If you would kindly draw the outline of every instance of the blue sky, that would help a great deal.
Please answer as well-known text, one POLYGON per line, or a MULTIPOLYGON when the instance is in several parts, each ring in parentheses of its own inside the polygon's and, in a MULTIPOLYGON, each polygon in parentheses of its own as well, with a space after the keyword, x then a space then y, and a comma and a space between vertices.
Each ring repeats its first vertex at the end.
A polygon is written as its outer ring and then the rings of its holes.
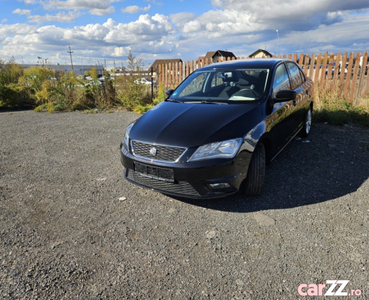
POLYGON ((365 0, 338 1, 334 0, 270 0, 264 3, 258 0, 83 0, 0 0, 0 59, 7 61, 13 57, 18 63, 37 63, 37 57, 47 58, 50 64, 69 63, 68 45, 72 48, 74 64, 105 64, 109 66, 126 62, 129 51, 149 65, 156 59, 173 58, 181 58, 185 60, 194 60, 210 51, 221 50, 231 51, 237 56, 246 56, 258 49, 265 49, 273 54, 278 53, 278 30, 280 46, 279 54, 295 53, 354 52, 369 50, 369 1, 365 0))

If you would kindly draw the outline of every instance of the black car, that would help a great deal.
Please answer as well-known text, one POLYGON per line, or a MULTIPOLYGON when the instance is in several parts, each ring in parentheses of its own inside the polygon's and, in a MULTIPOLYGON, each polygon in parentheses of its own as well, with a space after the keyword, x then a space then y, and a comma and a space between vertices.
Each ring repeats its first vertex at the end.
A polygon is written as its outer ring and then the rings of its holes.
POLYGON ((212 64, 198 69, 188 77, 174 90, 167 91, 168 98, 127 127, 121 146, 121 161, 124 167, 124 175, 127 180, 138 185, 169 195, 192 198, 208 198, 224 196, 241 191, 249 195, 259 195, 263 192, 266 165, 281 151, 288 142, 298 134, 304 138, 310 133, 313 106, 312 95, 313 83, 293 60, 281 59, 248 59, 212 64))

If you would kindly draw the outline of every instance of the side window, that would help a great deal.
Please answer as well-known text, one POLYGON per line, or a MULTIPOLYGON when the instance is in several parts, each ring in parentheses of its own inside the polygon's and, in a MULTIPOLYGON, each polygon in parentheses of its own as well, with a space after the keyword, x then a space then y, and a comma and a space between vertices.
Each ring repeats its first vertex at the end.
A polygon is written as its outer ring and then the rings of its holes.
POLYGON ((211 83, 211 87, 215 87, 218 86, 223 85, 224 81, 223 80, 223 72, 217 72, 213 77, 211 83))
POLYGON ((302 76, 300 69, 295 63, 289 62, 287 64, 288 71, 290 75, 291 79, 292 90, 293 89, 294 89, 301 85, 304 82, 305 78, 306 77, 302 76))
POLYGON ((291 89, 289 80, 286 68, 285 68, 284 64, 282 64, 277 67, 273 84, 273 89, 274 97, 276 93, 281 90, 289 90, 291 89))

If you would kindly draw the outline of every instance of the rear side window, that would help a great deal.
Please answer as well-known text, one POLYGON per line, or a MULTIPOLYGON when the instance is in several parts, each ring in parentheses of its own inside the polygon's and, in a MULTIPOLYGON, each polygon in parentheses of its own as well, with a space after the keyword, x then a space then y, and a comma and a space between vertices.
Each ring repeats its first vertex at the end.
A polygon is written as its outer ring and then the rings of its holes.
POLYGON ((287 66, 289 74, 290 74, 292 89, 294 89, 301 85, 305 80, 305 78, 300 69, 296 64, 291 62, 287 62, 287 66))

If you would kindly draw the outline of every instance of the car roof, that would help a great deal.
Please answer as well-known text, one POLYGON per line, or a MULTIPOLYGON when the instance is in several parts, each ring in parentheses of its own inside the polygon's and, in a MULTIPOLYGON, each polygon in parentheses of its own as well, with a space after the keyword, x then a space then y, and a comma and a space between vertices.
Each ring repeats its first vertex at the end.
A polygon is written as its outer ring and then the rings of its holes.
POLYGON ((211 64, 203 67, 197 70, 215 69, 232 68, 230 69, 237 68, 272 68, 279 64, 280 63, 285 61, 294 62, 293 60, 280 58, 268 58, 256 59, 253 58, 249 59, 235 60, 223 62, 211 64))

